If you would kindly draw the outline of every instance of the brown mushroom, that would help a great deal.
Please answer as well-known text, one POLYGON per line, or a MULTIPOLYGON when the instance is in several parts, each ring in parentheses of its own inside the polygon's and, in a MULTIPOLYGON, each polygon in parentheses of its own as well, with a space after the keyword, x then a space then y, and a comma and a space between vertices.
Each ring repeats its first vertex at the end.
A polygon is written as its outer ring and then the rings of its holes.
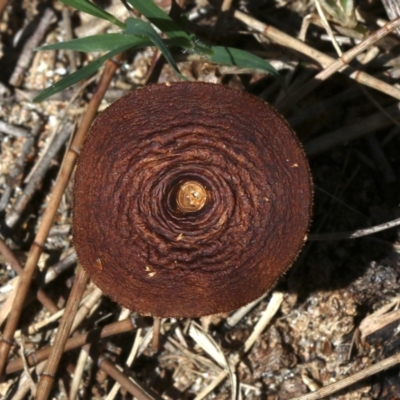
POLYGON ((296 135, 285 121, 272 107, 253 96, 220 84, 182 83, 152 85, 130 93, 114 103, 97 118, 81 152, 75 180, 73 230, 75 247, 81 264, 104 293, 126 308, 148 315, 164 317, 192 317, 230 311, 252 301, 271 288, 293 262, 302 246, 310 223, 312 199, 312 186, 308 164, 296 135))

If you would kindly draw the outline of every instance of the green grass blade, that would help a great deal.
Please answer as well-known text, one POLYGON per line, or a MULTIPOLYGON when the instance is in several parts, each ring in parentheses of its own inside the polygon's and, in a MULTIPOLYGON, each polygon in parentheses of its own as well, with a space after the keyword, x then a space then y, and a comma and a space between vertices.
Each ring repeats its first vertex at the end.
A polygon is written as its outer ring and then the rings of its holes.
POLYGON ((102 65, 105 61, 122 52, 126 50, 132 46, 130 45, 125 45, 111 51, 95 60, 84 67, 69 75, 52 85, 48 88, 44 90, 37 96, 32 100, 35 102, 40 102, 53 95, 69 87, 94 74, 102 65))
POLYGON ((152 1, 154 0, 127 0, 128 2, 151 22, 156 26, 170 38, 179 38, 183 39, 183 43, 182 47, 189 48, 193 47, 191 39, 188 33, 167 14, 152 1))
POLYGON ((35 50, 70 50, 82 52, 90 52, 111 51, 119 47, 131 44, 134 47, 139 47, 153 46, 153 43, 150 39, 121 33, 111 33, 109 34, 95 35, 63 42, 42 46, 35 50))
POLYGON ((111 23, 116 25, 122 29, 125 29, 125 24, 119 20, 111 14, 103 10, 87 0, 61 0, 59 1, 78 10, 94 16, 108 21, 111 23))
POLYGON ((233 48, 220 46, 212 46, 211 49, 213 50, 214 54, 208 57, 212 61, 219 64, 236 66, 244 68, 250 68, 264 70, 268 72, 277 77, 279 76, 278 71, 269 63, 265 60, 246 51, 241 50, 233 48))
POLYGON ((202 40, 195 35, 194 34, 190 34, 191 39, 194 47, 190 51, 191 53, 200 55, 209 56, 213 56, 214 52, 211 45, 202 40))
POLYGON ((180 72, 178 67, 175 61, 170 52, 158 34, 155 30, 150 24, 138 19, 134 18, 128 18, 126 21, 127 27, 124 31, 125 34, 136 35, 144 36, 152 41, 160 50, 169 64, 171 65, 178 75, 184 79, 186 79, 180 72))

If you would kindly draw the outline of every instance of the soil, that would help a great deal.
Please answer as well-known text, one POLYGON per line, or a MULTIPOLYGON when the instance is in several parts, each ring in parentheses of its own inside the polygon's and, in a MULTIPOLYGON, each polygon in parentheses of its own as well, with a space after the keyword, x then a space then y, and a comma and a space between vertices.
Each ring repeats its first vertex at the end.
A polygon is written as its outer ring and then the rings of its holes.
MULTIPOLYGON (((132 367, 124 367, 124 374, 135 379, 149 392, 164 399, 230 399, 233 391, 227 368, 218 363, 216 353, 221 352, 234 365, 241 398, 279 400, 296 398, 362 371, 400 351, 398 307, 400 282, 399 231, 396 227, 355 239, 317 240, 317 234, 356 231, 400 218, 400 146, 398 100, 365 86, 337 72, 284 113, 307 152, 314 184, 313 220, 309 236, 299 257, 270 293, 265 296, 233 326, 229 324, 231 313, 196 319, 162 319, 158 349, 150 344, 154 319, 132 313, 132 320, 138 329, 95 342, 83 368, 75 399, 105 399, 115 381, 97 365, 99 353, 123 367, 134 343, 138 348, 132 367), (283 300, 277 312, 246 354, 243 346, 266 309, 273 293, 283 293, 283 300), (336 138, 333 144, 314 152, 315 139, 336 138), (202 397, 202 391, 224 372, 228 376, 202 397), (367 132, 354 139, 346 137, 357 125, 367 132), (384 122, 370 130, 371 118, 382 119, 382 109, 386 109, 384 122), (203 342, 193 334, 193 326, 202 326, 203 342), (212 342, 212 351, 204 350, 207 339, 212 342)), ((25 263, 46 209, 70 139, 96 89, 101 70, 90 80, 68 89, 40 103, 31 101, 39 92, 73 71, 71 58, 79 69, 99 55, 59 51, 34 52, 23 72, 21 82, 10 83, 21 56, 27 56, 27 43, 48 9, 54 12, 38 45, 64 41, 68 36, 64 24, 70 22, 73 37, 87 36, 92 28, 102 33, 113 31, 111 25, 99 27, 95 19, 57 2, 21 0, 9 3, 0 18, 0 125, 1 148, 0 167, 0 217, 2 238, 21 263, 25 263)), ((261 71, 220 66, 182 54, 177 55, 181 71, 189 80, 220 83, 249 92, 276 106, 289 94, 317 74, 321 68, 311 56, 274 43, 228 14, 221 14, 222 1, 187 0, 185 11, 190 21, 189 30, 210 43, 235 47, 257 54, 271 62, 283 79, 286 89, 272 76, 261 71)), ((73 253, 72 222, 72 178, 63 195, 38 265, 37 280, 59 309, 65 307, 74 279, 77 263, 73 253), (57 273, 51 282, 45 284, 45 277, 55 266, 57 273)), ((234 0, 231 6, 296 38, 304 19, 312 13, 317 21, 314 1, 302 0, 234 0)), ((129 91, 145 85, 153 62, 154 48, 127 52, 101 104, 100 111, 129 91)), ((48 323, 33 333, 28 331, 29 326, 48 319, 51 313, 29 295, 18 326, 19 334, 10 354, 10 360, 20 357, 20 350, 37 350, 50 344, 54 338, 58 323, 48 323)), ((331 399, 400 399, 400 368, 395 366, 331 394, 331 399)), ((364 52, 350 64, 398 89, 400 36, 390 34, 375 45, 376 55, 367 64, 363 64, 364 52)), ((356 7, 367 21, 346 30, 327 15, 344 52, 355 46, 357 34, 377 30, 378 19, 388 19, 381 0, 360 0, 356 7)), ((52 398, 71 398, 72 377, 77 374, 80 348, 64 353, 54 381, 52 398)), ((20 371, 9 374, 0 386, 0 398, 32 398, 39 379, 36 371, 31 370, 31 382, 20 371)), ((103 296, 76 330, 80 333, 117 321, 122 307, 103 296)), ((17 275, 4 255, 0 257, 0 322, 4 328, 17 275)), ((333 57, 337 56, 324 28, 312 23, 307 31, 306 44, 333 57)), ((129 14, 124 5, 117 0, 97 2, 123 18, 129 14)), ((180 79, 168 65, 164 65, 157 82, 172 82, 180 79)), ((115 396, 120 399, 133 398, 124 386, 115 396)), ((88 284, 85 296, 96 288, 88 284)), ((163 7, 169 7, 170 1, 157 2, 163 7)))

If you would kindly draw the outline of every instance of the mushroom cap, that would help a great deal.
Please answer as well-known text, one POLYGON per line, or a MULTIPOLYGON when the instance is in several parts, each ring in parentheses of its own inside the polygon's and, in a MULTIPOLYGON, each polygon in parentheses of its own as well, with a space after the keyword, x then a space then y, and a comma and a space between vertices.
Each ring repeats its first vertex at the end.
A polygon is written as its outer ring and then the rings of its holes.
POLYGON ((193 317, 230 311, 251 302, 269 290, 294 261, 303 244, 310 224, 312 203, 312 184, 308 164, 298 139, 285 120, 269 105, 254 96, 222 85, 185 82, 153 85, 131 92, 114 103, 97 118, 82 149, 76 173, 74 191, 73 228, 74 244, 81 264, 99 288, 112 299, 127 308, 142 314, 163 317, 193 317))

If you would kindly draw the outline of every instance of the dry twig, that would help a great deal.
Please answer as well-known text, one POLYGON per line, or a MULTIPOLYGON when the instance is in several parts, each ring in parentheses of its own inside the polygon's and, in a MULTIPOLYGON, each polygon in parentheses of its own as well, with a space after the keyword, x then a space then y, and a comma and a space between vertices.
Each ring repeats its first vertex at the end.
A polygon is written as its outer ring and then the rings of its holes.
POLYGON ((400 225, 400 218, 394 220, 368 228, 346 232, 329 233, 321 234, 309 234, 308 239, 312 241, 333 240, 339 240, 354 239, 362 237, 369 235, 389 229, 400 225))
POLYGON ((400 364, 400 353, 398 353, 381 361, 370 367, 366 368, 359 372, 352 375, 347 378, 324 387, 312 393, 303 396, 292 398, 292 400, 317 400, 325 398, 366 378, 374 375, 387 369, 400 364))
MULTIPOLYGON (((332 63, 303 86, 293 93, 290 96, 291 101, 295 103, 304 97, 332 75, 337 72, 342 72, 354 58, 365 50, 400 26, 400 16, 396 20, 389 22, 383 27, 366 38, 358 45, 341 55, 337 60, 332 63)), ((280 110, 285 110, 288 106, 287 102, 282 103, 277 106, 280 110)), ((357 81, 357 75, 353 76, 357 81)), ((398 96, 397 99, 400 99, 398 96)))
MULTIPOLYGON (((319 64, 324 68, 329 67, 336 60, 325 54, 273 27, 265 24, 253 18, 242 12, 235 10, 234 17, 247 25, 248 27, 253 29, 257 32, 261 33, 276 43, 301 53, 317 62, 319 64)), ((358 82, 387 94, 392 97, 400 100, 400 90, 393 86, 371 76, 361 71, 353 69, 352 67, 346 66, 341 72, 358 82)))
POLYGON ((24 78, 25 73, 29 66, 32 60, 35 49, 42 41, 47 30, 50 25, 53 18, 54 18, 55 14, 54 10, 51 8, 46 8, 40 21, 34 33, 30 37, 28 41, 25 44, 22 51, 17 63, 16 67, 9 81, 10 84, 16 87, 20 86, 24 78))
POLYGON ((56 372, 69 335, 82 296, 89 278, 85 271, 78 265, 78 269, 74 284, 69 297, 67 305, 59 326, 57 332, 48 361, 40 379, 35 398, 39 400, 47 400, 51 390, 56 372))
POLYGON ((99 105, 112 77, 118 66, 115 61, 109 60, 106 64, 96 92, 89 103, 87 111, 84 115, 80 125, 63 163, 61 170, 53 190, 53 194, 43 217, 42 223, 38 231, 34 242, 32 245, 25 268, 17 289, 17 293, 13 304, 13 308, 7 321, 0 344, 0 376, 3 374, 5 366, 12 343, 12 341, 22 310, 24 301, 32 279, 37 263, 42 252, 43 246, 50 229, 62 196, 78 157, 80 148, 97 111, 99 105))

